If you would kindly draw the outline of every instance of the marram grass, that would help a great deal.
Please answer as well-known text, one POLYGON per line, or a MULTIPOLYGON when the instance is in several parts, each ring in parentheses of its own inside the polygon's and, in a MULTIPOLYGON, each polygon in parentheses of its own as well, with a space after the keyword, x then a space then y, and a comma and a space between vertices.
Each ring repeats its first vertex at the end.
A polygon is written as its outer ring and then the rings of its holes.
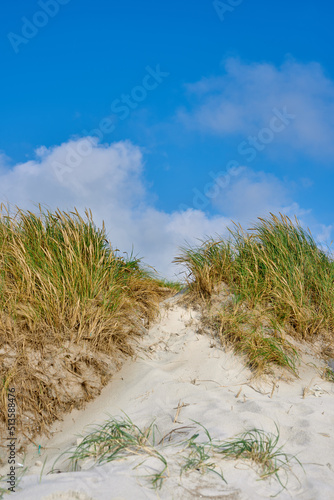
POLYGON ((172 285, 155 278, 152 272, 142 266, 139 259, 121 257, 118 251, 114 251, 107 239, 104 226, 100 230, 94 225, 91 212, 86 211, 84 218, 75 210, 69 213, 58 210, 53 212, 39 208, 39 214, 17 209, 12 215, 2 204, 0 214, 0 379, 2 383, 0 390, 0 425, 6 423, 7 413, 7 389, 15 386, 17 397, 17 423, 31 440, 35 432, 43 431, 55 419, 61 417, 61 413, 94 396, 108 378, 108 366, 112 360, 117 364, 122 357, 133 354, 133 339, 142 334, 143 328, 157 313, 159 301, 171 291, 172 285), (76 400, 73 390, 74 386, 82 392, 81 401, 76 400), (67 375, 72 376, 73 385, 67 388, 67 375), (101 382, 95 382, 95 374, 101 382), (82 382, 75 386, 76 379, 82 382))
POLYGON ((334 355, 333 345, 334 333, 334 263, 332 254, 319 249, 310 232, 303 229, 296 218, 295 224, 285 215, 272 215, 267 219, 259 218, 259 223, 249 230, 245 232, 240 225, 234 225, 234 229, 230 229, 230 237, 226 239, 219 238, 205 240, 200 247, 183 247, 175 262, 186 266, 190 288, 193 294, 210 301, 222 283, 226 283, 237 298, 244 304, 244 308, 222 308, 215 318, 216 328, 222 340, 228 339, 236 349, 245 353, 253 366, 260 359, 281 365, 285 365, 294 370, 296 353, 281 333, 283 328, 287 328, 289 334, 300 340, 312 341, 320 333, 334 355), (245 308, 249 311, 260 311, 264 319, 278 326, 261 333, 259 323, 255 329, 252 320, 250 332, 245 329, 249 318, 245 318, 245 308))
POLYGON ((280 434, 278 426, 275 423, 276 433, 266 432, 264 430, 255 428, 246 431, 237 436, 228 440, 220 445, 216 446, 216 451, 220 453, 226 458, 235 460, 240 459, 249 461, 255 464, 259 469, 260 478, 264 479, 268 477, 274 476, 284 490, 288 482, 288 472, 291 467, 291 462, 295 461, 300 466, 303 468, 301 463, 296 456, 292 456, 285 453, 278 445, 280 434), (285 476, 285 480, 283 483, 282 472, 285 476))
MULTIPOLYGON (((275 423, 276 433, 267 432, 261 429, 250 429, 232 438, 223 441, 212 438, 208 430, 200 423, 195 420, 191 421, 198 426, 195 433, 189 438, 175 441, 165 446, 163 437, 157 444, 155 438, 156 434, 160 434, 159 428, 153 420, 144 430, 138 427, 125 413, 124 417, 109 417, 107 421, 97 426, 89 433, 83 436, 79 444, 64 453, 68 455, 69 469, 75 471, 83 465, 91 467, 135 456, 141 457, 141 464, 152 457, 158 460, 157 472, 147 477, 154 488, 160 489, 168 476, 168 462, 164 454, 167 448, 173 447, 173 454, 180 469, 180 478, 185 474, 201 474, 214 473, 227 483, 222 470, 217 471, 218 463, 222 466, 222 459, 247 461, 255 466, 260 479, 274 477, 284 490, 287 486, 288 480, 288 474, 294 461, 302 467, 300 461, 294 456, 285 453, 279 443, 280 435, 278 427, 275 423), (200 433, 204 431, 205 439, 199 440, 200 433)), ((174 428, 168 435, 189 429, 194 426, 174 428)), ((56 461, 54 465, 64 456, 63 453, 56 461)))
POLYGON ((130 456, 138 456, 146 458, 156 458, 161 465, 158 472, 149 476, 151 483, 154 488, 161 488, 163 481, 166 477, 168 467, 166 458, 162 455, 156 446, 155 439, 156 426, 153 421, 149 426, 142 431, 126 414, 124 418, 120 418, 110 417, 107 422, 99 426, 89 434, 85 436, 79 445, 71 452, 71 456, 69 457, 71 470, 77 470, 79 465, 87 459, 93 459, 96 463, 101 464, 110 462, 130 456))

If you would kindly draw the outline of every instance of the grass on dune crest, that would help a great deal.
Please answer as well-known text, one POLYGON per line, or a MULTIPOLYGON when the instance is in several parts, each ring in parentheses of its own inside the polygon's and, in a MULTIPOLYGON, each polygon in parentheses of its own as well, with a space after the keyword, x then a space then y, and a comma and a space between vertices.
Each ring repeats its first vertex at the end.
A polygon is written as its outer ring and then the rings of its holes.
POLYGON ((212 326, 217 333, 223 345, 227 345, 232 344, 236 352, 238 352, 247 356, 249 366, 258 373, 263 373, 269 366, 273 364, 290 369, 292 372, 297 373, 298 354, 296 349, 289 343, 281 333, 279 325, 273 322, 269 323, 267 317, 250 311, 241 305, 232 303, 221 309, 217 315, 212 318, 206 319, 207 323, 212 326))
POLYGON ((182 248, 175 262, 185 265, 188 271, 190 288, 193 294, 210 300, 222 284, 226 284, 239 302, 238 306, 229 304, 216 315, 215 322, 222 338, 227 339, 239 350, 245 353, 255 367, 260 369, 265 365, 260 360, 269 361, 293 368, 295 355, 291 345, 284 339, 281 327, 287 328, 289 334, 300 340, 311 340, 321 332, 332 352, 334 334, 334 264, 332 255, 319 249, 309 231, 304 230, 296 219, 294 224, 287 216, 270 214, 269 219, 259 218, 259 223, 249 230, 245 232, 240 225, 234 224, 234 229, 229 229, 230 237, 226 239, 209 239, 196 248, 182 248), (261 315, 263 321, 257 321, 261 315), (263 349, 267 352, 263 356, 263 349))
POLYGON ((6 423, 7 389, 15 386, 17 397, 18 422, 30 437, 38 430, 42 430, 64 411, 76 405, 76 399, 87 400, 97 393, 109 375, 110 356, 117 363, 122 356, 133 354, 132 339, 143 332, 144 327, 156 314, 160 299, 173 290, 169 284, 154 278, 154 274, 142 267, 139 259, 121 257, 118 251, 114 251, 106 238, 105 228, 99 229, 94 225, 91 212, 86 211, 84 219, 76 210, 71 213, 43 211, 39 206, 39 215, 18 209, 13 216, 2 204, 0 215, 0 362, 1 386, 0 423, 6 423), (67 375, 71 375, 73 384, 66 392, 67 375), (77 382, 81 387, 75 394, 70 394, 77 382))

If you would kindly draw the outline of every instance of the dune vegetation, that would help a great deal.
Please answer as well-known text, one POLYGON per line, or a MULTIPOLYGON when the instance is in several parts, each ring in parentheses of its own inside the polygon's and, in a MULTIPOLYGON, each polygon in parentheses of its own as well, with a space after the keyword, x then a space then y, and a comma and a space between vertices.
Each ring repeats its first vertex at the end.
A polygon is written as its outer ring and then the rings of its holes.
POLYGON ((142 266, 139 259, 121 256, 119 251, 113 250, 106 237, 105 228, 97 229, 93 222, 91 213, 86 210, 85 219, 76 211, 69 213, 58 211, 52 213, 39 207, 39 215, 18 209, 13 215, 2 205, 0 215, 0 362, 1 383, 0 426, 3 430, 7 423, 8 390, 15 389, 16 401, 16 430, 29 441, 33 441, 35 434, 47 430, 48 426, 65 412, 82 404, 97 395, 125 357, 133 354, 134 340, 145 332, 145 328, 158 311, 159 301, 178 286, 157 279, 153 270, 142 266))
POLYGON ((334 357, 334 263, 332 253, 319 249, 310 232, 303 229, 296 218, 295 224, 287 216, 270 214, 270 218, 265 219, 259 218, 259 223, 247 231, 237 224, 231 229, 229 238, 209 238, 197 247, 183 247, 175 262, 186 266, 191 297, 201 300, 206 305, 203 320, 219 337, 222 343, 232 345, 236 351, 245 355, 250 366, 260 373, 267 370, 270 365, 278 365, 286 367, 295 372, 298 358, 298 350, 291 340, 312 342, 319 341, 322 346, 322 356, 334 357))
POLYGON ((260 480, 273 476, 284 490, 287 486, 291 464, 295 463, 304 468, 296 456, 286 454, 278 444, 280 439, 280 432, 278 427, 275 423, 275 433, 253 428, 229 439, 221 440, 213 438, 205 427, 194 419, 189 426, 176 427, 165 436, 158 440, 161 432, 154 420, 144 429, 140 429, 126 414, 122 417, 116 417, 109 416, 108 420, 80 438, 77 445, 68 450, 55 461, 54 466, 66 455, 69 462, 69 470, 80 470, 82 466, 89 461, 91 466, 125 459, 131 456, 140 457, 141 463, 150 458, 154 458, 159 464, 157 472, 147 476, 153 488, 160 489, 169 475, 169 463, 165 453, 171 446, 179 459, 180 475, 191 472, 210 473, 215 473, 227 484, 226 480, 221 469, 217 470, 222 464, 221 459, 230 460, 241 460, 255 467, 260 480), (186 431, 191 431, 191 436, 185 439, 177 437, 186 431))
MULTIPOLYGON (((180 290, 181 285, 158 279, 153 269, 142 265, 141 260, 113 249, 106 236, 105 228, 98 229, 94 224, 91 212, 86 211, 84 219, 76 210, 69 213, 58 210, 53 213, 40 207, 38 214, 17 209, 13 215, 2 205, 0 213, 0 365, 1 380, 0 431, 5 430, 8 423, 8 395, 15 387, 16 429, 23 443, 33 442, 38 433, 47 432, 51 424, 73 408, 79 408, 100 393, 101 389, 119 368, 126 357, 134 354, 136 343, 156 315, 162 299, 180 290)), ((203 328, 216 335, 224 346, 229 345, 244 356, 256 375, 265 372, 276 364, 297 374, 298 358, 298 342, 320 342, 323 357, 334 358, 334 262, 330 253, 319 249, 311 234, 285 216, 272 216, 268 219, 259 219, 259 224, 247 231, 236 225, 227 239, 210 238, 197 248, 185 247, 175 261, 187 269, 189 290, 186 296, 201 303, 203 328)), ((328 368, 325 378, 332 380, 333 372, 328 368)))

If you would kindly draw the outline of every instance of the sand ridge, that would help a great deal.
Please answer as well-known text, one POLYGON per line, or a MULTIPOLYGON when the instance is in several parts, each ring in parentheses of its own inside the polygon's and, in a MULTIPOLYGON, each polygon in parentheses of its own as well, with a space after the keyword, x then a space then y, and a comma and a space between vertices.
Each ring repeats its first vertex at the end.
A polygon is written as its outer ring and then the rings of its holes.
MULTIPOLYGON (((199 333, 200 312, 191 308, 186 308, 178 303, 178 296, 162 303, 159 319, 139 342, 136 359, 127 361, 95 400, 87 404, 84 410, 75 410, 53 426, 51 439, 40 438, 40 449, 29 446, 26 462, 30 469, 20 483, 20 491, 14 494, 14 498, 29 500, 58 500, 67 498, 80 500, 170 499, 202 498, 239 500, 268 498, 281 490, 280 485, 273 479, 259 481, 255 468, 245 462, 221 460, 219 463, 227 483, 211 472, 203 475, 196 471, 180 476, 179 464, 182 454, 177 446, 165 446, 164 451, 168 464, 168 475, 159 491, 153 490, 144 475, 158 466, 149 461, 134 469, 143 460, 133 457, 100 466, 83 468, 80 472, 67 472, 66 460, 57 461, 56 470, 62 474, 47 474, 58 456, 76 443, 79 435, 88 432, 90 425, 104 422, 109 415, 120 416, 124 411, 138 427, 146 427, 154 418, 162 437, 181 427, 185 428, 182 437, 190 437, 197 428, 194 420, 205 426, 213 438, 221 440, 228 439, 245 430, 255 427, 274 432, 276 423, 280 430, 280 440, 285 452, 297 456, 305 470, 293 463, 287 488, 278 495, 280 499, 300 498, 304 500, 333 499, 334 475, 334 385, 320 378, 309 355, 305 354, 298 379, 285 382, 284 377, 259 381, 254 380, 251 371, 246 367, 242 358, 222 349, 214 339, 199 333), (40 478, 43 463, 43 474, 40 478)), ((315 365, 321 361, 312 359, 315 365)))

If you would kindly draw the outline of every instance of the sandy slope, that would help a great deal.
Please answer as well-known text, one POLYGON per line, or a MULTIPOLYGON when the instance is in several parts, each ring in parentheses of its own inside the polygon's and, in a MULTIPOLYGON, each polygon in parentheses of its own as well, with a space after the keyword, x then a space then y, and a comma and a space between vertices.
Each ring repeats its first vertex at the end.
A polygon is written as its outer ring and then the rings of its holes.
MULTIPOLYGON (((51 440, 41 440, 42 453, 38 454, 37 448, 30 448, 26 461, 31 468, 20 483, 20 490, 12 498, 28 500, 42 500, 78 499, 82 500, 182 499, 202 498, 238 500, 268 498, 281 490, 275 479, 259 481, 255 470, 242 461, 215 460, 222 470, 227 483, 211 472, 203 475, 196 471, 180 476, 180 465, 184 452, 177 442, 193 435, 198 427, 192 420, 196 420, 206 427, 213 438, 226 439, 255 426, 266 431, 275 431, 275 422, 279 425, 284 452, 296 454, 303 464, 305 473, 297 464, 293 464, 287 488, 278 495, 279 499, 327 500, 334 499, 334 386, 318 377, 315 369, 306 362, 322 363, 305 355, 304 362, 300 369, 300 378, 291 383, 281 380, 274 387, 272 382, 257 383, 251 380, 251 374, 239 358, 229 352, 225 352, 208 337, 196 333, 200 313, 182 308, 174 297, 162 306, 160 319, 141 342, 137 359, 128 361, 95 401, 88 404, 84 411, 74 411, 53 428, 54 434, 51 440), (144 428, 155 418, 162 437, 178 427, 193 426, 173 433, 171 442, 162 449, 169 465, 169 474, 160 491, 154 492, 145 476, 160 466, 152 458, 134 470, 134 465, 139 465, 143 458, 133 457, 101 466, 75 472, 66 472, 66 462, 59 461, 55 467, 63 473, 46 475, 61 452, 76 443, 77 435, 87 432, 87 425, 105 422, 108 413, 119 417, 125 411, 137 425, 144 428), (46 460, 42 478, 40 482, 41 463, 46 460)), ((204 438, 203 429, 199 436, 204 438)))

